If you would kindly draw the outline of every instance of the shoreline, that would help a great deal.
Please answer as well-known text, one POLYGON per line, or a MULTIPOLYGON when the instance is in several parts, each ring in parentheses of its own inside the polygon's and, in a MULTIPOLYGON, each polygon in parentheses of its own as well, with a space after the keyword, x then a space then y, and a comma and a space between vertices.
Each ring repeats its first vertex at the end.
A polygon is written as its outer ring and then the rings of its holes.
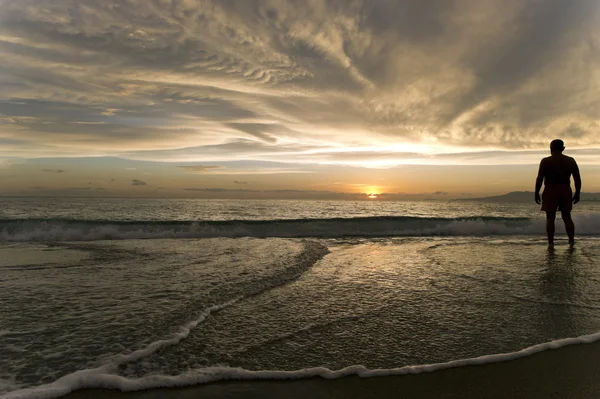
POLYGON ((171 399, 212 398, 299 398, 383 398, 394 397, 427 398, 576 398, 584 399, 600 397, 600 341, 590 343, 580 343, 546 350, 511 360, 475 365, 460 366, 413 374, 382 376, 364 378, 353 375, 331 380, 319 377, 290 380, 229 380, 177 388, 156 388, 142 391, 124 392, 112 389, 81 389, 62 397, 66 399, 97 399, 101 398, 152 399, 164 398, 171 399))

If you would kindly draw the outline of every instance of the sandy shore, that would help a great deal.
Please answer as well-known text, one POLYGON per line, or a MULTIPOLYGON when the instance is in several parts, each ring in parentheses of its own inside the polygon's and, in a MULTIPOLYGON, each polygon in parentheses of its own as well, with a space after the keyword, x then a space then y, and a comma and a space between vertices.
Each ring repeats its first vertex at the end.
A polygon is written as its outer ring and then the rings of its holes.
POLYGON ((75 392, 64 397, 70 399, 126 398, 134 399, 247 398, 297 398, 301 399, 342 398, 528 398, 595 398, 600 398, 600 342, 589 344, 572 345, 554 350, 549 350, 526 357, 506 362, 455 368, 413 375, 365 378, 347 377, 334 380, 315 378, 296 380, 229 381, 175 389, 158 389, 125 393, 118 391, 95 389, 88 389, 75 392))

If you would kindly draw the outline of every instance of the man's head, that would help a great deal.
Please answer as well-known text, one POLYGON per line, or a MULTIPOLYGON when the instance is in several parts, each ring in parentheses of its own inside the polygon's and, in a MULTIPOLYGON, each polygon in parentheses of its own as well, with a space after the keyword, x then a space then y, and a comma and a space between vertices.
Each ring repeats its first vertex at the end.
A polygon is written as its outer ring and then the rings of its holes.
POLYGON ((559 139, 555 139, 550 143, 550 147, 551 153, 556 154, 554 153, 559 154, 563 152, 565 148, 564 146, 564 142, 563 141, 559 139))

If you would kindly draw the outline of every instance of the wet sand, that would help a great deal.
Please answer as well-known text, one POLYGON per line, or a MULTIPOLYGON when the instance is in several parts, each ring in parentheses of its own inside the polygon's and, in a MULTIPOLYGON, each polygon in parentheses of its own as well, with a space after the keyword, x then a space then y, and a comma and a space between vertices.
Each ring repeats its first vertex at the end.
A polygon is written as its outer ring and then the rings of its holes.
POLYGON ((577 399, 600 398, 600 342, 572 345, 505 362, 454 368, 411 375, 363 378, 353 376, 332 380, 317 378, 298 380, 274 380, 228 381, 181 388, 156 389, 134 392, 124 392, 100 389, 87 389, 74 392, 64 397, 70 399, 97 399, 101 398, 122 399, 181 399, 204 398, 288 398, 292 399, 357 398, 529 398, 564 398, 577 399))

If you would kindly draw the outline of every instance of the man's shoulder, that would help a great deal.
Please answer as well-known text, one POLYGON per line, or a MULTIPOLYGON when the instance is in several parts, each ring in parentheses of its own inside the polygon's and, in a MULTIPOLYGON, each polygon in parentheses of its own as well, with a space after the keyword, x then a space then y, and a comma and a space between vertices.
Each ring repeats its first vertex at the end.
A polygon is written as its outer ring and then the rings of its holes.
POLYGON ((574 163, 575 165, 576 162, 574 158, 566 155, 563 155, 564 159, 571 163, 574 163))

